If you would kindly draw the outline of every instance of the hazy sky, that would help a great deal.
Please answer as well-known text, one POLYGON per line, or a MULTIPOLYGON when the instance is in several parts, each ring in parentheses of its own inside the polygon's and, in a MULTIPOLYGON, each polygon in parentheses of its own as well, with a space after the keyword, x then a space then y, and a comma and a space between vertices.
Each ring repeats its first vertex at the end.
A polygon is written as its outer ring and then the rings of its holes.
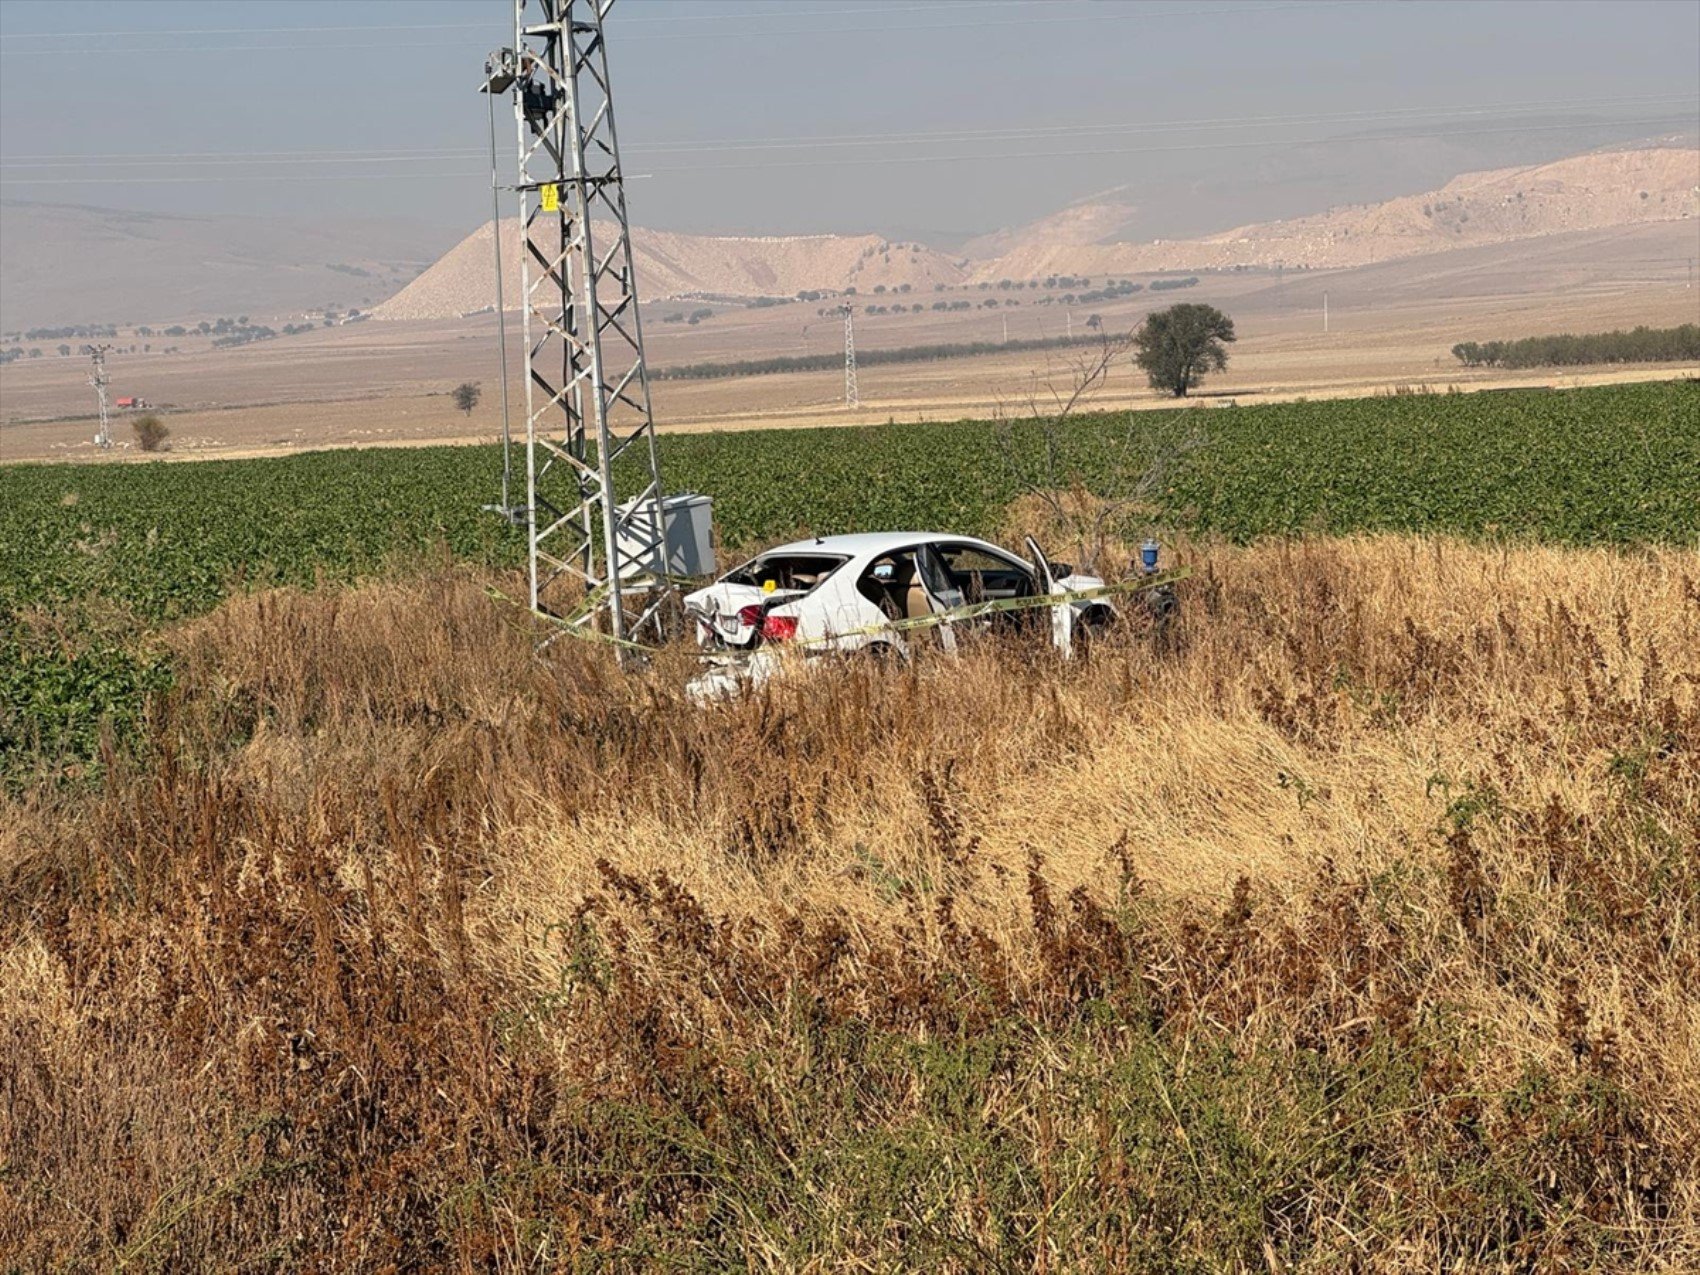
MULTIPOLYGON (((1693 0, 1337 3, 1279 0, 619 0, 608 27, 619 123, 636 222, 689 231, 979 232, 1019 223, 1091 193, 1120 186, 1151 211, 1142 229, 1167 234, 1306 210, 1328 203, 1419 189, 1469 163, 1540 159, 1585 144, 1700 128, 1700 4, 1693 0)), ((485 103, 475 91, 486 51, 512 41, 512 0, 135 0, 103 4, 0 0, 0 191, 6 198, 178 211, 403 216, 467 229, 488 211, 485 103)), ((503 160, 514 150, 511 113, 498 118, 503 160)))

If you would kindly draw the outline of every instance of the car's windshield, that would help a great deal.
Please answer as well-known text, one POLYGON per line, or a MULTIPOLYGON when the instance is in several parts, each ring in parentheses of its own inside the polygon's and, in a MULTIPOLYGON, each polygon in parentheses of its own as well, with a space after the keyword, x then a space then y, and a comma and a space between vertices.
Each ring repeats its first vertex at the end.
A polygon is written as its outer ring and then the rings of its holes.
POLYGON ((836 555, 797 553, 775 553, 761 556, 726 575, 722 582, 767 588, 770 581, 775 591, 808 591, 816 587, 847 561, 845 557, 836 555))

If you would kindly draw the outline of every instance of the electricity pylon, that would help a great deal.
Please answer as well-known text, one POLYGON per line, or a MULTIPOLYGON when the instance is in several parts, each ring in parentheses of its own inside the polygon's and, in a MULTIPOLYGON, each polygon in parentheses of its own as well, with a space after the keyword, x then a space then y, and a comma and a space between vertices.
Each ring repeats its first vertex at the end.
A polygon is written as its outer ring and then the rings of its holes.
POLYGON ((658 627, 666 595, 662 491, 606 50, 604 19, 615 0, 515 0, 515 47, 492 55, 490 92, 512 91, 518 136, 518 197, 523 236, 522 279, 525 354, 526 466, 530 603, 533 611, 625 641, 658 627), (631 499, 617 500, 616 469, 630 482, 631 499))
POLYGON ((859 405, 854 341, 853 308, 847 303, 843 308, 845 343, 845 401, 847 407, 855 407, 859 405))
POLYGON ((113 446, 110 426, 108 392, 109 380, 105 365, 105 354, 112 347, 108 345, 92 346, 84 346, 84 352, 91 356, 91 369, 88 382, 96 391, 98 400, 99 422, 94 444, 103 449, 109 449, 113 446))

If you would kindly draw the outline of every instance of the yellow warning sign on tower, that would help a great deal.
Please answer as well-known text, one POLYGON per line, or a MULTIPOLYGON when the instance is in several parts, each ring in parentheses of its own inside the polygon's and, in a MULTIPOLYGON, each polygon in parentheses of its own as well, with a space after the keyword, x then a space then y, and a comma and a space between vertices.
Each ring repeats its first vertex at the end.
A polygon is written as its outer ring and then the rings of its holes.
POLYGON ((539 187, 541 211, 554 212, 559 210, 559 188, 557 183, 546 183, 539 187))

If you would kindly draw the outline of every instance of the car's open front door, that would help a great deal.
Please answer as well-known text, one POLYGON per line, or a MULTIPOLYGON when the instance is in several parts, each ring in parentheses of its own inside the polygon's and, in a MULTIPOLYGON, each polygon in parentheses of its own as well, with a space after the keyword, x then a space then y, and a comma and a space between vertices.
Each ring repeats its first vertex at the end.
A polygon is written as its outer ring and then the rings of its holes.
MULTIPOLYGON (((1073 653, 1074 607, 1065 602, 1050 608, 1053 642, 1057 650, 1067 657, 1073 653)), ((1025 543, 1032 557, 1039 591, 1046 594, 1057 594, 1067 592, 1056 580, 1046 556, 1033 536, 1025 537, 1025 543)))
MULTIPOLYGON (((915 554, 919 581, 924 589, 930 605, 935 614, 964 606, 964 594, 949 571, 929 544, 916 547, 915 554)), ((953 652, 957 649, 956 636, 951 623, 947 621, 938 626, 939 642, 943 649, 953 652)))

